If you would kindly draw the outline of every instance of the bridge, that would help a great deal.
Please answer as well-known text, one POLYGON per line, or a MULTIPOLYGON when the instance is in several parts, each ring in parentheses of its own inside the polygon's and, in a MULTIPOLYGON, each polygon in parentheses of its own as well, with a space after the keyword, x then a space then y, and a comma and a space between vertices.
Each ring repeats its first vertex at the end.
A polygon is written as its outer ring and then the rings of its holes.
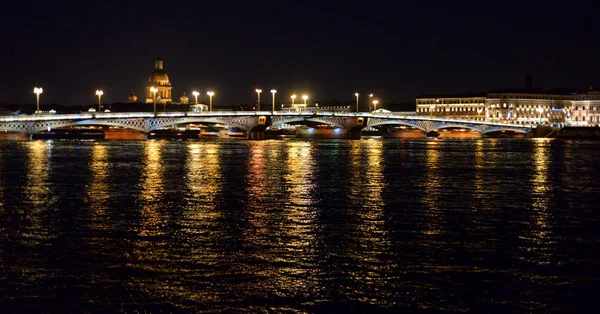
POLYGON ((155 130, 168 127, 193 123, 214 124, 224 124, 242 129, 246 132, 249 139, 264 139, 264 131, 269 127, 275 127, 285 124, 320 124, 342 129, 348 138, 360 138, 361 131, 367 127, 380 128, 395 126, 404 126, 420 130, 425 133, 446 129, 457 128, 473 130, 483 134, 505 131, 528 134, 535 126, 527 125, 497 123, 480 121, 445 119, 400 114, 364 112, 355 113, 347 112, 274 112, 214 111, 212 112, 179 112, 161 113, 139 112, 108 113, 44 114, 9 116, 0 117, 0 131, 6 133, 32 134, 42 132, 50 131, 54 129, 77 126, 105 126, 120 127, 133 130, 147 134, 155 130))

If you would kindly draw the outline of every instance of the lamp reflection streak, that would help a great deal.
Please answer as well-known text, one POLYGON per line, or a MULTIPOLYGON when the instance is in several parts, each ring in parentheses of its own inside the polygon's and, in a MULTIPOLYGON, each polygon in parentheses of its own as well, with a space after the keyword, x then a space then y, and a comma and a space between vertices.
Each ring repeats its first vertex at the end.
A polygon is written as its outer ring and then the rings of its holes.
POLYGON ((261 237, 269 232, 266 224, 269 218, 269 212, 272 207, 265 203, 271 198, 267 198, 267 191, 271 187, 267 186, 268 176, 266 169, 265 153, 265 147, 267 142, 261 141, 256 142, 252 142, 250 148, 250 155, 248 159, 248 168, 245 185, 248 193, 250 211, 248 214, 248 220, 252 227, 252 230, 246 229, 247 233, 246 237, 252 238, 251 242, 262 242, 261 237))
POLYGON ((86 190, 86 200, 90 207, 90 211, 91 227, 97 229, 107 229, 106 222, 106 208, 108 208, 107 203, 110 197, 107 181, 108 181, 108 170, 109 164, 108 160, 107 147, 105 143, 95 143, 92 147, 90 166, 90 171, 92 176, 91 181, 86 190))
POLYGON ((351 293, 357 301, 383 304, 392 297, 392 293, 384 293, 380 291, 391 291, 394 289, 381 288, 392 283, 385 280, 386 273, 398 265, 389 263, 381 255, 389 251, 390 239, 386 228, 383 210, 385 203, 381 194, 386 188, 386 180, 384 176, 384 142, 379 140, 371 140, 352 144, 350 152, 351 156, 349 170, 352 174, 352 191, 361 191, 356 195, 368 195, 359 204, 355 212, 358 218, 356 226, 359 246, 352 253, 358 264, 363 266, 355 271, 349 273, 350 276, 359 280, 369 288, 364 291, 352 291, 351 293), (378 293, 372 293, 372 291, 379 291, 378 293))
POLYGON ((441 229, 438 221, 441 215, 440 210, 438 206, 438 202, 440 190, 440 170, 439 161, 440 155, 439 151, 440 141, 427 141, 426 150, 426 164, 426 176, 424 189, 423 206, 428 209, 424 215, 426 229, 423 231, 425 235, 437 235, 441 234, 441 229))
POLYGON ((315 251, 316 243, 316 220, 317 211, 314 205, 313 193, 316 187, 313 176, 315 165, 312 142, 303 142, 289 141, 284 144, 287 157, 284 162, 284 185, 290 188, 286 191, 287 197, 283 202, 278 225, 273 225, 273 232, 279 242, 273 247, 274 253, 270 261, 273 265, 277 265, 270 276, 273 285, 270 289, 280 291, 282 295, 301 294, 306 294, 315 290, 317 285, 318 258, 315 251))
POLYGON ((144 165, 142 171, 140 186, 140 197, 139 201, 141 208, 141 214, 137 240, 135 246, 134 253, 140 261, 150 262, 161 258, 166 254, 163 249, 166 243, 162 237, 165 233, 164 227, 166 223, 166 218, 161 211, 163 195, 163 166, 161 158, 161 151, 164 147, 164 142, 158 141, 148 141, 144 143, 144 165))
POLYGON ((531 199, 532 203, 530 213, 529 211, 530 220, 525 233, 520 238, 525 241, 524 245, 520 249, 522 255, 520 258, 539 265, 546 265, 552 263, 552 255, 556 241, 552 231, 551 218, 552 220, 552 214, 549 210, 553 195, 552 183, 548 181, 551 139, 543 138, 533 140, 534 150, 534 172, 531 178, 530 183, 532 192, 531 199))
MULTIPOLYGON (((185 203, 183 217, 180 221, 180 232, 178 238, 184 251, 180 257, 185 263, 190 263, 198 267, 196 271, 204 276, 212 277, 223 276, 214 267, 219 264, 226 264, 228 260, 218 239, 226 238, 222 222, 223 212, 216 210, 215 199, 217 195, 222 189, 223 180, 219 157, 220 151, 220 143, 202 143, 192 142, 187 145, 186 171, 185 178, 185 188, 189 191, 185 195, 185 203)), ((186 287, 180 287, 179 295, 190 299, 196 302, 223 302, 224 295, 217 295, 203 288, 196 283, 186 287)))
POLYGON ((51 235, 42 233, 44 223, 43 212, 50 208, 49 200, 50 196, 48 183, 49 165, 49 155, 51 154, 52 144, 51 142, 34 141, 26 143, 28 150, 28 163, 27 184, 25 189, 26 207, 24 213, 27 218, 31 220, 31 233, 25 232, 27 238, 35 239, 36 238, 44 238, 51 235))
POLYGON ((43 266, 47 261, 47 257, 42 247, 47 246, 58 236, 52 228, 52 220, 48 213, 52 207, 49 186, 49 158, 52 148, 52 142, 34 141, 25 143, 28 157, 26 167, 28 169, 24 194, 23 208, 19 210, 19 214, 23 216, 23 220, 21 224, 20 235, 18 238, 19 246, 27 248, 30 253, 28 257, 29 263, 28 267, 22 268, 19 281, 25 282, 31 282, 39 286, 44 279, 53 275, 43 266))

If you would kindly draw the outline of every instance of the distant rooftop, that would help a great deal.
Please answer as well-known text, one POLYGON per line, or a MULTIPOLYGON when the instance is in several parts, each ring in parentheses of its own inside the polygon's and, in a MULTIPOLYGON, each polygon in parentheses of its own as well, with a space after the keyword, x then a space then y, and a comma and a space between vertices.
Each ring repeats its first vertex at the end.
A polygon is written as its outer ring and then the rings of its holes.
POLYGON ((486 97, 488 93, 482 92, 478 92, 476 93, 464 93, 444 94, 427 94, 418 96, 417 98, 460 98, 481 97, 486 97))
POLYGON ((504 93, 527 94, 541 94, 562 95, 570 95, 570 94, 582 92, 581 90, 573 88, 545 88, 534 87, 530 88, 508 88, 490 91, 489 93, 504 93))

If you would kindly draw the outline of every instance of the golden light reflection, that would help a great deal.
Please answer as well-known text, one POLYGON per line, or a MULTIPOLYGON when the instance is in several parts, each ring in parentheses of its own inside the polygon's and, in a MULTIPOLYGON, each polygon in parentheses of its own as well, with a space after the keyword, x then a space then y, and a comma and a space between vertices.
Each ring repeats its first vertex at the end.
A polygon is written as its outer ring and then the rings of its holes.
POLYGON ((248 195, 248 207, 252 209, 248 213, 248 221, 253 227, 245 229, 248 240, 252 242, 261 241, 260 237, 268 233, 267 223, 269 219, 269 211, 274 210, 266 206, 262 206, 265 202, 269 201, 267 191, 269 190, 268 181, 268 175, 266 165, 266 152, 265 148, 269 142, 261 141, 254 141, 250 143, 250 153, 248 160, 246 179, 245 185, 248 195))
POLYGON ((186 179, 188 188, 191 192, 191 197, 189 201, 194 202, 194 207, 198 207, 198 211, 194 212, 195 217, 201 219, 207 218, 212 219, 221 214, 214 212, 214 200, 217 194, 221 189, 222 176, 219 158, 219 153, 220 147, 218 143, 196 143, 192 142, 188 144, 187 173, 186 179))
POLYGON ((483 199, 483 195, 485 194, 484 171, 485 166, 484 153, 484 147, 483 140, 476 140, 475 145, 474 168, 475 168, 474 191, 474 198, 479 200, 483 199))
POLYGON ((362 165, 365 172, 365 182, 363 185, 363 194, 368 195, 367 201, 359 212, 361 230, 362 236, 361 243, 364 253, 361 258, 366 262, 379 262, 379 253, 387 250, 383 247, 387 245, 389 241, 387 237, 383 212, 384 202, 381 195, 386 185, 383 168, 383 141, 379 140, 370 140, 364 142, 363 150, 366 154, 366 165, 362 165))
POLYGON ((316 275, 308 268, 301 265, 316 265, 318 262, 315 255, 311 253, 316 245, 316 221, 317 210, 313 205, 314 201, 313 196, 315 185, 314 180, 315 162, 313 154, 314 143, 309 141, 286 141, 284 147, 287 154, 284 164, 285 173, 283 177, 284 185, 290 188, 286 191, 287 199, 283 200, 283 209, 280 215, 279 226, 273 226, 279 243, 274 243, 276 252, 270 258, 272 263, 276 263, 282 266, 272 269, 273 273, 268 276, 272 280, 268 283, 277 291, 293 291, 297 293, 305 293, 309 291, 314 291, 316 284, 315 280, 316 275))
POLYGON ((552 184, 548 181, 549 164, 551 156, 550 149, 551 139, 541 138, 533 139, 534 149, 534 172, 530 180, 531 192, 531 209, 529 213, 530 220, 526 234, 521 237, 526 243, 522 250, 524 251, 525 259, 538 264, 550 264, 553 251, 552 246, 556 241, 552 239, 551 213, 549 207, 552 201, 553 195, 552 184), (530 260, 529 257, 533 253, 530 260))
MULTIPOLYGON (((189 142, 187 146, 186 175, 185 180, 188 193, 186 193, 186 204, 183 214, 184 218, 180 222, 183 239, 196 239, 198 243, 210 244, 224 238, 225 231, 220 222, 223 216, 223 212, 216 209, 215 198, 222 189, 222 173, 219 156, 221 147, 219 143, 209 142, 189 142)), ((191 244, 190 259, 198 265, 208 265, 223 259, 224 250, 216 245, 197 245, 191 244)), ((208 296, 201 292, 190 294, 191 298, 204 302, 206 298, 218 296, 208 296)))
POLYGON ((440 154, 439 150, 441 145, 442 145, 440 141, 432 140, 434 141, 427 141, 426 154, 426 160, 425 164, 426 170, 426 177, 424 189, 424 195, 422 199, 425 207, 427 209, 425 215, 426 223, 426 229, 422 231, 427 235, 436 235, 441 233, 441 228, 439 222, 441 214, 438 204, 440 189, 440 169, 439 162, 440 154))
POLYGON ((166 222, 166 217, 161 212, 161 206, 163 198, 163 168, 161 152, 165 144, 165 141, 158 141, 150 140, 143 143, 144 147, 144 165, 141 176, 139 201, 141 208, 141 213, 138 239, 134 253, 140 260, 151 260, 159 258, 160 251, 155 248, 165 246, 165 241, 159 237, 165 234, 164 226, 166 222))
POLYGON ((106 208, 108 208, 107 203, 110 197, 108 189, 108 169, 109 165, 107 143, 95 142, 92 147, 90 167, 91 177, 91 182, 86 188, 86 201, 90 207, 91 228, 100 229, 106 229, 106 208))
POLYGON ((49 165, 49 156, 51 153, 52 143, 43 141, 33 141, 25 143, 28 149, 28 157, 27 169, 29 169, 27 176, 27 182, 25 189, 25 195, 29 204, 33 207, 27 210, 33 211, 46 209, 49 193, 48 179, 49 165))
POLYGON ((50 206, 50 198, 48 178, 49 172, 49 156, 51 155, 52 143, 44 141, 32 141, 26 143, 28 157, 26 169, 28 169, 27 178, 27 182, 24 188, 24 196, 25 198, 24 205, 20 212, 24 216, 26 220, 30 222, 23 232, 23 240, 27 242, 31 240, 34 245, 40 241, 45 241, 50 237, 56 236, 43 227, 46 223, 44 213, 48 211, 50 206))
POLYGON ((390 283, 385 280, 386 274, 394 271, 398 264, 386 261, 382 254, 389 251, 390 241, 384 213, 385 201, 382 194, 387 187, 386 179, 384 175, 385 169, 384 147, 385 141, 380 140, 350 141, 348 169, 349 175, 349 192, 346 197, 350 206, 347 210, 349 214, 354 216, 349 221, 348 228, 352 228, 348 232, 356 237, 355 245, 350 245, 343 251, 349 260, 364 266, 356 269, 349 269, 345 276, 354 278, 364 284, 367 291, 379 291, 375 294, 366 294, 355 291, 346 291, 350 297, 359 302, 366 302, 376 304, 392 295, 382 288, 390 283))

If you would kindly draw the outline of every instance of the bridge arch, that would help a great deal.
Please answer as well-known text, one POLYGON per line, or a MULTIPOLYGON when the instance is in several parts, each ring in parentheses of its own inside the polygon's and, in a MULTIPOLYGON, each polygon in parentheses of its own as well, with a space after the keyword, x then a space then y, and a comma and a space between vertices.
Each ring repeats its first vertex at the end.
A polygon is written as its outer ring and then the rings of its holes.
POLYGON ((290 124, 302 122, 311 122, 330 125, 339 128, 345 128, 345 123, 346 117, 339 117, 335 116, 331 117, 325 116, 300 116, 298 117, 293 117, 289 118, 285 117, 279 117, 273 118, 271 126, 277 126, 283 124, 290 124))
POLYGON ((511 128, 495 127, 491 127, 481 133, 484 134, 496 132, 508 131, 518 133, 526 134, 531 130, 519 128, 511 128))
POLYGON ((418 123, 415 123, 411 121, 403 120, 387 120, 377 119, 377 121, 372 122, 365 126, 366 127, 372 127, 390 125, 399 125, 411 127, 418 129, 426 133, 430 131, 429 130, 428 125, 422 125, 418 123))
POLYGON ((226 124, 231 125, 244 130, 248 131, 248 125, 236 120, 231 119, 227 119, 216 117, 184 117, 182 118, 168 118, 150 119, 148 122, 148 132, 153 131, 159 128, 168 127, 178 125, 194 123, 226 124))
POLYGON ((457 128, 468 129, 474 131, 476 131, 483 134, 484 132, 485 131, 479 128, 479 127, 467 124, 462 125, 458 124, 451 124, 441 123, 443 124, 438 124, 436 125, 434 130, 446 129, 453 128, 457 128))

